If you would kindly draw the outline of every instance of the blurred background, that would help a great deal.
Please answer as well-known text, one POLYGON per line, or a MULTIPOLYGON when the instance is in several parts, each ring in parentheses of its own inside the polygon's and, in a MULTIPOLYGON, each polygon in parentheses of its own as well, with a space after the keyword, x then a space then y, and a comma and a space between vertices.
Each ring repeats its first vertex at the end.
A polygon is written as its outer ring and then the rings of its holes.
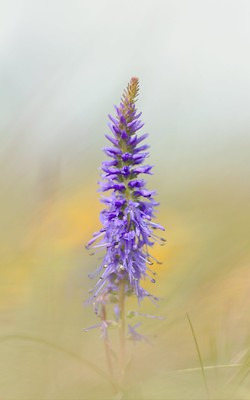
POLYGON ((166 247, 155 247, 154 254, 164 262, 159 266, 156 285, 147 284, 147 288, 161 299, 157 307, 147 300, 141 305, 140 312, 165 317, 162 321, 138 317, 130 323, 143 322, 138 331, 149 338, 151 343, 128 343, 128 355, 134 352, 134 359, 127 376, 127 399, 208 399, 202 376, 197 352, 186 313, 190 317, 202 357, 211 399, 249 399, 250 383, 249 290, 250 286, 249 253, 250 193, 249 181, 250 117, 249 109, 250 99, 250 3, 246 0, 169 0, 165 1, 63 0, 1 0, 0 5, 0 253, 0 399, 5 400, 40 400, 113 399, 112 388, 99 370, 106 371, 105 357, 99 330, 84 333, 83 329, 97 322, 91 307, 83 304, 93 283, 87 276, 99 263, 98 257, 90 257, 84 247, 94 231, 100 229, 99 213, 102 208, 97 191, 100 163, 105 157, 101 149, 106 145, 107 115, 119 101, 123 90, 132 76, 139 76, 141 86, 138 109, 143 111, 143 119, 151 148, 150 162, 154 165, 154 175, 148 179, 148 188, 157 191, 160 204, 156 220, 166 227, 166 247))

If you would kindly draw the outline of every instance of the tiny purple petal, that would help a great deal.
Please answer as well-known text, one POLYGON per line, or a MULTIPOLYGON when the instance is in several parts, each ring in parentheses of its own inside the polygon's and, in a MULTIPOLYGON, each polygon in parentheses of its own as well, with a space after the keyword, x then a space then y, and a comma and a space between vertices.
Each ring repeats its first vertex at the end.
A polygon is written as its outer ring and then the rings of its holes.
POLYGON ((129 160, 133 159, 133 155, 131 153, 125 152, 127 153, 122 154, 122 159, 125 163, 126 162, 129 160))
POLYGON ((116 146, 119 146, 119 144, 118 140, 113 138, 110 136, 106 134, 105 137, 112 143, 116 146))
POLYGON ((148 165, 144 165, 146 166, 142 166, 140 167, 134 168, 132 172, 138 174, 142 173, 149 174, 153 174, 150 172, 152 168, 152 166, 148 165))
POLYGON ((120 149, 112 147, 105 147, 104 150, 106 153, 111 153, 109 154, 115 155, 122 154, 122 151, 120 149))
POLYGON ((124 239, 129 241, 134 239, 135 235, 135 232, 133 231, 129 231, 131 232, 128 232, 123 235, 124 239))
POLYGON ((121 114, 120 119, 121 124, 125 125, 126 124, 126 120, 124 116, 122 115, 121 114))
POLYGON ((139 153, 137 152, 143 151, 149 148, 150 146, 146 144, 142 146, 135 149, 134 152, 135 153, 139 153))
POLYGON ((118 123, 120 123, 113 117, 111 117, 113 116, 109 114, 108 116, 111 121, 116 125, 118 123))
POLYGON ((137 179, 135 180, 133 180, 128 183, 128 185, 130 188, 134 188, 137 187, 137 188, 141 187, 145 185, 145 181, 141 179, 142 180, 137 179))
POLYGON ((155 191, 151 191, 144 189, 140 189, 142 190, 138 190, 134 192, 134 195, 139 196, 148 197, 152 197, 150 196, 155 195, 156 192, 155 191))
POLYGON ((121 133, 121 139, 125 140, 126 139, 128 138, 128 135, 126 131, 124 130, 122 130, 121 133))
POLYGON ((142 141, 149 136, 148 133, 146 133, 142 135, 138 138, 137 137, 136 144, 138 144, 142 141))

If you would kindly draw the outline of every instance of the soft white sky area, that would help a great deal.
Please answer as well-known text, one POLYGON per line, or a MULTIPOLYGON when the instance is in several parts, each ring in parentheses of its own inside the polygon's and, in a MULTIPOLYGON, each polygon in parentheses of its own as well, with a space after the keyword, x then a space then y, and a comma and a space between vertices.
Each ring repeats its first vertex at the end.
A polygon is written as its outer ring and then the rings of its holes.
POLYGON ((132 75, 140 77, 141 91, 138 105, 142 112, 152 147, 152 160, 167 168, 194 163, 221 164, 225 170, 227 165, 245 170, 245 163, 248 159, 250 139, 250 49, 250 2, 246 0, 206 0, 132 1, 34 0, 1 0, 0 8, 0 156, 9 160, 14 151, 20 163, 51 157, 59 152, 73 158, 84 157, 84 151, 93 151, 93 156, 105 143, 107 114, 113 111, 113 104, 118 102, 123 89, 132 75))

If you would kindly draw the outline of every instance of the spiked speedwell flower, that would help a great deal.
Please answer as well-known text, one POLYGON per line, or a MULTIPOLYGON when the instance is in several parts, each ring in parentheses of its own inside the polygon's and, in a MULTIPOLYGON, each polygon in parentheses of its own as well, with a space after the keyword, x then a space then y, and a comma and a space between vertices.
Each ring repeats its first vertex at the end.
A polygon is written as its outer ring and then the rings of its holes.
MULTIPOLYGON (((125 295, 135 294, 139 301, 146 296, 152 296, 141 285, 142 279, 148 278, 148 272, 155 274, 147 266, 153 264, 153 260, 159 263, 154 257, 149 254, 148 249, 156 241, 162 244, 165 240, 154 233, 155 229, 165 230, 162 226, 153 222, 154 212, 154 207, 159 204, 153 198, 155 192, 145 189, 145 181, 141 178, 141 174, 151 174, 152 166, 142 164, 149 154, 146 150, 150 147, 141 143, 149 134, 138 136, 137 131, 145 125, 140 121, 141 113, 137 113, 135 104, 139 89, 138 78, 132 78, 123 94, 119 107, 115 106, 116 117, 109 115, 110 122, 109 126, 112 132, 112 136, 106 135, 107 139, 112 143, 112 147, 105 147, 104 151, 112 160, 103 162, 101 168, 103 172, 100 184, 101 191, 105 192, 111 190, 110 196, 101 200, 108 207, 101 212, 100 218, 103 225, 102 229, 94 234, 87 247, 106 251, 103 260, 95 273, 89 276, 93 278, 99 275, 99 279, 96 285, 93 296, 98 298, 97 303, 105 304, 109 296, 117 296, 119 286, 122 281, 124 288, 125 295)), ((150 278, 151 282, 155 282, 154 278, 150 278)))

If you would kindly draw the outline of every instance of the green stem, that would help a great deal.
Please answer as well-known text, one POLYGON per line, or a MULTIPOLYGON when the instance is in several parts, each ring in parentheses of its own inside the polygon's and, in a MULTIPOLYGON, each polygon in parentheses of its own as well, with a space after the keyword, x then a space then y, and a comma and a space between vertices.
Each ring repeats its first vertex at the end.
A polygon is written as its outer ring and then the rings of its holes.
MULTIPOLYGON (((105 336, 104 339, 104 343, 106 358, 109 371, 111 378, 113 379, 114 376, 113 371, 111 355, 110 348, 110 344, 108 338, 108 336, 105 336)), ((102 305, 102 308, 101 317, 104 322, 106 322, 107 318, 106 309, 105 305, 102 305)))
POLYGON ((118 299, 119 303, 120 321, 119 329, 120 341, 120 372, 121 380, 123 380, 125 369, 125 356, 126 352, 125 333, 125 282, 123 279, 119 284, 119 292, 118 299))

